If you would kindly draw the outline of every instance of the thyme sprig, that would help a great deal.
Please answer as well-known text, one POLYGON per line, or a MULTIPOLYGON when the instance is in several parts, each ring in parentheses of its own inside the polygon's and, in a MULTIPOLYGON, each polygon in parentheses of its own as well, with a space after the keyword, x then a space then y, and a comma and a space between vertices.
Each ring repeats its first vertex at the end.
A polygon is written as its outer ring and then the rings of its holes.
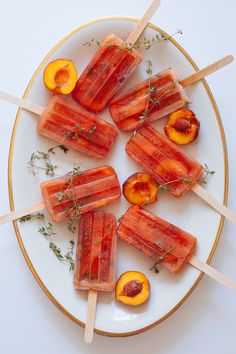
POLYGON ((214 175, 215 173, 215 171, 214 170, 210 170, 207 164, 205 163, 204 162, 204 167, 203 167, 205 175, 204 173, 204 176, 197 182, 201 184, 206 184, 207 182, 208 177, 214 175))
POLYGON ((38 231, 47 240, 49 244, 49 247, 54 254, 58 260, 65 262, 69 264, 69 270, 73 272, 74 268, 75 262, 73 258, 74 252, 74 246, 75 244, 73 240, 69 240, 69 246, 65 254, 63 254, 60 247, 54 242, 53 238, 56 234, 53 228, 53 224, 50 222, 45 222, 45 218, 44 214, 37 212, 39 213, 33 214, 29 214, 19 219, 20 222, 23 223, 28 222, 26 221, 38 220, 43 223, 39 226, 38 231))
POLYGON ((67 224, 68 230, 73 234, 74 234, 76 230, 76 226, 74 225, 74 221, 73 220, 69 220, 67 224))
POLYGON ((147 66, 146 70, 145 70, 148 75, 148 80, 147 97, 147 101, 145 109, 139 118, 141 124, 142 126, 147 118, 147 117, 155 105, 160 104, 160 100, 156 98, 153 97, 153 95, 156 91, 156 86, 152 85, 151 84, 151 79, 153 72, 153 66, 151 61, 149 59, 147 62, 147 66), (152 103, 151 107, 150 104, 150 103, 152 103))
POLYGON ((155 244, 163 254, 160 256, 158 258, 155 263, 151 266, 149 270, 152 271, 156 272, 154 273, 159 273, 160 269, 160 266, 164 260, 166 255, 173 255, 174 251, 175 253, 176 248, 171 245, 168 247, 161 246, 162 243, 163 245, 163 240, 161 239, 162 240, 158 240, 155 244))
POLYGON ((67 250, 67 251, 64 255, 61 250, 61 249, 53 240, 52 236, 57 234, 53 231, 53 226, 51 222, 47 222, 49 223, 44 223, 44 225, 38 228, 38 232, 44 236, 45 238, 49 243, 49 247, 52 251, 58 260, 65 262, 69 264, 69 270, 73 272, 74 268, 75 263, 73 258, 74 246, 74 241, 72 240, 69 241, 70 245, 67 250))
POLYGON ((94 125, 86 130, 85 128, 80 125, 81 124, 76 123, 72 128, 66 131, 63 135, 63 139, 61 141, 62 143, 64 139, 77 141, 79 140, 79 133, 84 133, 87 133, 92 134, 96 131, 97 127, 98 126, 94 125), (78 128, 79 132, 76 131, 78 128))
POLYGON ((27 163, 29 168, 34 176, 36 176, 37 175, 39 170, 43 170, 47 176, 49 176, 53 177, 58 166, 56 165, 51 161, 50 154, 56 154, 56 148, 60 148, 65 154, 70 150, 68 148, 61 144, 48 148, 47 152, 37 150, 31 154, 30 159, 27 163))
MULTIPOLYGON (((134 44, 124 42, 124 41, 121 43, 120 48, 122 50, 127 50, 131 51, 134 49, 138 49, 143 48, 147 50, 154 46, 154 45, 158 44, 163 41, 167 40, 179 34, 183 34, 182 30, 177 30, 176 32, 171 35, 167 36, 164 35, 160 33, 156 33, 153 37, 149 38, 145 37, 134 44)), ((83 45, 86 46, 90 47, 93 45, 100 46, 104 46, 111 47, 116 45, 117 47, 117 42, 108 42, 106 43, 98 41, 93 38, 89 40, 84 42, 83 45)))
MULTIPOLYGON (((82 205, 83 204, 79 204, 75 195, 74 182, 74 176, 76 175, 80 175, 82 172, 80 166, 75 165, 72 171, 70 171, 67 175, 71 175, 70 182, 66 184, 67 186, 66 190, 63 191, 63 193, 66 197, 67 202, 68 201, 72 199, 73 199, 73 204, 68 207, 65 212, 66 216, 69 217, 70 221, 74 221, 79 219, 81 216, 79 212, 82 205)), ((75 229, 74 228, 72 224, 68 224, 68 228, 71 232, 75 229)))
MULTIPOLYGON (((195 180, 190 178, 177 178, 179 179, 174 179, 170 181, 165 183, 158 186, 158 190, 159 190, 162 192, 170 192, 171 190, 170 185, 177 182, 188 183, 192 183, 196 181, 195 180)), ((215 173, 215 171, 209 169, 208 165, 205 162, 203 167, 204 171, 204 175, 199 179, 195 182, 198 182, 200 184, 207 184, 207 181, 209 177, 214 175, 215 173)))
POLYGON ((20 218, 19 219, 20 222, 22 223, 32 220, 43 220, 45 217, 43 213, 38 212, 35 214, 28 214, 20 218))
POLYGON ((162 100, 168 96, 176 86, 177 82, 174 82, 167 87, 163 92, 156 86, 152 84, 152 80, 153 68, 152 63, 149 59, 147 62, 146 72, 148 76, 147 94, 146 99, 146 105, 144 110, 140 115, 138 118, 139 120, 138 128, 132 132, 130 139, 136 135, 139 128, 143 127, 142 126, 146 121, 149 115, 157 105, 160 105, 162 100))

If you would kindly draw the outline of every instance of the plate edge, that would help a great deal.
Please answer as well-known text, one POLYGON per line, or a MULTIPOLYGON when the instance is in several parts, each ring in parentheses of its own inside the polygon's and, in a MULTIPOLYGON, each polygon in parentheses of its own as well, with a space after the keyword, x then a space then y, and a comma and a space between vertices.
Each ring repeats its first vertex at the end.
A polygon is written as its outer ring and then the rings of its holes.
MULTIPOLYGON (((96 19, 88 22, 78 27, 63 38, 52 48, 42 61, 34 73, 22 97, 26 98, 37 75, 45 63, 50 57, 65 41, 76 33, 92 24, 105 21, 118 20, 137 22, 137 18, 118 16, 113 16, 96 19)), ((44 284, 34 268, 26 251, 20 235, 16 220, 13 223, 18 243, 28 266, 29 266, 31 272, 43 291, 59 310, 76 323, 83 327, 85 326, 83 322, 79 320, 70 313, 57 301, 44 284)), ((215 113, 221 137, 224 156, 224 178, 225 182, 224 189, 224 204, 227 205, 228 197, 228 157, 226 141, 222 120, 216 103, 212 93, 205 79, 201 79, 202 83, 208 95, 215 113)), ((201 273, 196 280, 191 288, 179 302, 176 306, 172 308, 169 312, 158 320, 147 326, 134 331, 117 333, 118 332, 109 332, 95 329, 96 333, 104 336, 117 337, 124 337, 138 334, 148 330, 156 326, 173 314, 185 301, 191 294, 203 277, 204 273, 201 273)), ((22 109, 20 107, 17 112, 11 136, 8 160, 8 185, 10 209, 14 211, 14 205, 12 185, 12 165, 15 137, 22 109)), ((224 217, 221 217, 218 230, 216 235, 215 240, 207 261, 208 264, 211 260, 218 244, 222 232, 224 221, 224 217)), ((195 71, 199 70, 199 68, 191 57, 175 39, 169 37, 169 39, 181 52, 190 63, 195 71)), ((167 36, 169 34, 149 22, 149 27, 155 31, 167 36)))

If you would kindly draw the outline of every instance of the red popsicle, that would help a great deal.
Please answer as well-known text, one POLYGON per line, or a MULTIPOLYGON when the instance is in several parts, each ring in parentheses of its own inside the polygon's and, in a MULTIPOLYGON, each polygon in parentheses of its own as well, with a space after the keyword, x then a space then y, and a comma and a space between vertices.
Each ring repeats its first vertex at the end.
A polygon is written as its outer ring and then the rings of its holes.
POLYGON ((178 82, 175 74, 173 70, 169 69, 154 76, 149 80, 143 81, 127 91, 115 97, 110 103, 109 107, 111 115, 118 128, 124 131, 132 131, 136 129, 144 123, 148 123, 161 118, 185 106, 188 100, 183 88, 178 82))
POLYGON ((114 35, 109 35, 104 41, 90 62, 87 66, 78 80, 76 85, 72 93, 74 100, 79 103, 87 109, 93 112, 99 112, 103 110, 108 103, 141 61, 141 56, 134 48, 132 51, 124 48, 124 42, 119 38, 114 35))
POLYGON ((143 253, 144 255, 153 259, 159 264, 159 263, 163 264, 166 268, 172 272, 178 272, 182 270, 186 264, 191 258, 195 250, 197 241, 195 237, 177 227, 141 208, 137 206, 132 206, 123 216, 117 230, 119 238, 123 241, 134 247, 143 253))
POLYGON ((96 117, 79 106, 72 101, 65 100, 57 96, 51 98, 40 119, 37 126, 37 132, 42 135, 50 139, 54 140, 75 150, 96 158, 101 159, 105 157, 110 150, 117 136, 117 131, 115 127, 99 118, 96 117))
POLYGON ((74 287, 77 289, 82 289, 87 290, 91 289, 101 291, 113 291, 115 284, 116 246, 117 242, 116 235, 116 219, 112 214, 101 212, 89 212, 82 216, 79 223, 79 229, 77 241, 76 260, 74 275, 74 287))
POLYGON ((203 171, 203 167, 196 161, 187 156, 179 147, 163 136, 155 129, 148 125, 142 126, 126 145, 126 150, 129 156, 130 156, 143 167, 145 171, 149 172, 159 185, 163 185, 176 197, 180 197, 193 187, 196 182, 201 178, 203 171))
POLYGON ((80 217, 80 215, 119 200, 121 193, 119 182, 116 174, 113 168, 109 166, 105 166, 97 168, 84 171, 80 174, 70 174, 65 176, 41 183, 41 190, 44 202, 53 221, 62 221, 70 217, 76 219, 80 217))

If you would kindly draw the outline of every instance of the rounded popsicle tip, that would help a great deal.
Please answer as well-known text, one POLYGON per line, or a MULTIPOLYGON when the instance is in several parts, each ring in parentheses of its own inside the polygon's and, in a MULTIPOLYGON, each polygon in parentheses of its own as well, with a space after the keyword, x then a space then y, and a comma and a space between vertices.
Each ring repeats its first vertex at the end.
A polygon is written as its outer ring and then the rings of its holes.
POLYGON ((227 60, 229 64, 234 61, 234 56, 232 55, 228 55, 224 58, 227 58, 227 60))

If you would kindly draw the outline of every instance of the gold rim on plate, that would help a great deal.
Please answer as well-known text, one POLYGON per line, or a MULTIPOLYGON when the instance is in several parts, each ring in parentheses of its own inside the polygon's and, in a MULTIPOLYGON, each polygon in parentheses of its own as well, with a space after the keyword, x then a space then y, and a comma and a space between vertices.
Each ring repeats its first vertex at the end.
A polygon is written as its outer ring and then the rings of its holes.
MULTIPOLYGON (((57 301, 44 284, 33 266, 24 246, 16 221, 14 221, 14 228, 20 248, 27 263, 35 279, 51 301, 56 305, 59 310, 76 323, 83 327, 86 325, 70 313, 57 301)), ((32 77, 24 93, 23 98, 26 98, 38 74, 46 62, 57 49, 68 39, 78 32, 92 24, 112 20, 119 20, 137 22, 138 19, 127 17, 108 17, 91 21, 79 27, 70 33, 57 43, 42 61, 32 77)), ((215 113, 221 137, 224 155, 224 165, 225 169, 224 176, 225 180, 224 191, 224 204, 227 204, 228 196, 228 161, 226 141, 222 122, 219 111, 214 98, 206 81, 201 80, 204 87, 210 100, 215 113)), ((201 273, 191 288, 179 302, 168 313, 158 320, 149 325, 138 330, 127 332, 118 333, 103 331, 95 329, 96 333, 101 335, 115 337, 122 337, 135 335, 148 330, 159 324, 175 312, 184 302, 190 295, 196 287, 204 274, 201 273)), ((8 165, 8 180, 9 198, 11 211, 14 211, 14 205, 12 185, 12 163, 14 147, 14 143, 17 129, 19 122, 22 109, 18 109, 12 133, 9 152, 8 165)), ((190 56, 180 45, 177 41, 172 38, 167 39, 175 46, 176 46, 189 62, 196 71, 199 70, 198 67, 190 56)), ((224 217, 222 216, 214 243, 207 261, 208 264, 211 260, 220 238, 224 222, 224 217)), ((147 25, 155 31, 164 35, 168 37, 167 33, 152 24, 147 25)))

